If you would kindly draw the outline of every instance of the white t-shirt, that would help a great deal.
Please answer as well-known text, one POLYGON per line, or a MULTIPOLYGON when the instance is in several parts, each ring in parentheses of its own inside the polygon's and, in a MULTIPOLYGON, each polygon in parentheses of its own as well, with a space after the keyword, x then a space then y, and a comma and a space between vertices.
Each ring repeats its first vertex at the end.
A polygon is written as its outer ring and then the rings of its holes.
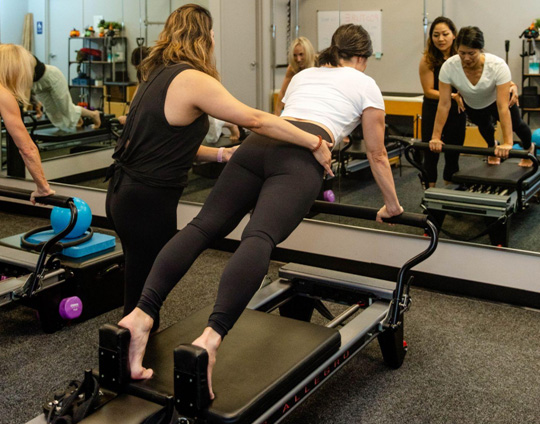
POLYGON ((489 53, 484 53, 485 58, 484 67, 481 78, 475 86, 468 79, 463 69, 459 55, 455 55, 446 60, 442 66, 439 75, 439 80, 444 83, 450 84, 457 89, 467 105, 474 109, 482 109, 496 102, 497 94, 497 86, 511 81, 511 74, 508 66, 503 59, 489 53))
POLYGON ((360 122, 361 116, 365 108, 372 107, 384 110, 384 102, 380 89, 372 78, 357 70, 349 67, 328 68, 324 67, 317 68, 313 67, 301 71, 292 78, 283 99, 285 106, 282 116, 314 121, 324 125, 332 132, 336 146, 344 137, 349 135, 360 122))

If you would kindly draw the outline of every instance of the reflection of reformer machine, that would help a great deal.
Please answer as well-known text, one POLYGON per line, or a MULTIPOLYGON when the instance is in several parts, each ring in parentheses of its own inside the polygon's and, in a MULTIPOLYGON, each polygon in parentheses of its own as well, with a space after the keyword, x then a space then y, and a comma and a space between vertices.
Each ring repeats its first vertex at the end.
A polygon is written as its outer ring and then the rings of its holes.
MULTIPOLYGON (((390 367, 400 368, 407 350, 403 337, 404 313, 410 306, 409 288, 411 268, 428 258, 435 250, 437 243, 437 229, 424 215, 404 214, 389 221, 424 228, 431 238, 427 248, 404 265, 399 272, 396 283, 302 265, 288 264, 280 270, 280 279, 264 287, 257 293, 220 347, 218 363, 213 372, 213 386, 217 394, 216 400, 209 401, 206 373, 208 356, 205 351, 190 344, 204 328, 211 308, 207 308, 151 337, 146 352, 145 365, 154 368, 154 378, 142 381, 130 381, 128 361, 129 331, 114 325, 106 325, 100 329, 99 368, 98 378, 101 392, 95 388, 95 380, 87 373, 82 387, 94 387, 80 402, 89 411, 97 410, 81 422, 85 424, 122 422, 137 423, 274 423, 279 421, 317 389, 335 372, 372 341, 378 339, 384 360, 390 367), (336 302, 349 307, 334 318, 320 300, 336 302), (315 307, 329 321, 324 327, 309 322, 315 307), (281 316, 268 313, 279 308, 281 316)), ((314 213, 329 213, 367 219, 375 219, 377 209, 317 202, 313 209, 314 213)), ((54 417, 57 411, 68 411, 74 389, 69 387, 65 394, 55 395, 56 405, 52 399, 44 404, 45 416, 54 417)))
MULTIPOLYGON (((362 128, 360 124, 349 136, 349 143, 344 143, 333 151, 333 159, 337 163, 339 175, 345 176, 351 173, 358 172, 363 170, 369 168, 369 163, 363 137, 362 128)), ((397 157, 401 157, 402 151, 402 146, 399 140, 395 140, 388 126, 386 126, 385 137, 384 143, 388 154, 389 159, 397 157)))
MULTIPOLYGON (((349 136, 349 142, 343 142, 336 148, 332 152, 332 167, 333 171, 336 176, 344 177, 370 168, 369 160, 367 158, 367 153, 363 139, 362 126, 358 125, 349 136)), ((385 138, 384 143, 389 159, 398 157, 401 158, 402 152, 402 145, 400 140, 395 140, 390 127, 387 125, 385 129, 385 138)), ((334 180, 332 177, 326 176, 318 199, 331 202, 335 202, 335 195, 333 191, 333 184, 334 180)))
MULTIPOLYGON (((38 199, 40 203, 69 209, 71 213, 68 225, 57 234, 32 231, 22 235, 14 235, 0 240, 0 306, 16 301, 33 308, 37 310, 42 328, 46 332, 53 332, 62 327, 67 320, 81 321, 95 316, 117 307, 123 303, 123 254, 121 248, 113 241, 115 237, 93 232, 89 229, 80 240, 65 238, 76 225, 79 213, 73 199, 63 196, 56 195, 38 199)), ((4 187, 0 187, 0 196, 14 199, 29 200, 30 191, 4 187)))
MULTIPOLYGON (((222 171, 226 163, 210 162, 194 162, 193 165, 192 170, 194 174, 207 178, 214 179, 218 178, 222 171)), ((207 143, 205 139, 202 144, 204 146, 218 148, 228 148, 238 146, 247 137, 248 133, 243 127, 239 127, 240 133, 240 138, 236 141, 231 141, 229 137, 222 134, 219 138, 216 143, 207 143)))
MULTIPOLYGON (((73 130, 62 130, 50 125, 44 125, 43 121, 35 119, 33 114, 24 113, 25 119, 30 118, 31 120, 27 125, 29 133, 39 150, 43 160, 58 153, 72 155, 78 153, 85 153, 104 148, 103 143, 108 142, 115 139, 113 131, 112 115, 102 115, 102 127, 95 129, 89 125, 80 127, 73 130)), ((9 176, 25 178, 26 172, 24 163, 10 134, 6 131, 6 153, 7 175, 9 176)), ((104 168, 109 164, 110 160, 102 165, 98 164, 99 168, 104 168)), ((78 169, 74 169, 72 174, 76 174, 82 172, 78 169)), ((66 175, 70 175, 69 170, 64 170, 66 175)))
POLYGON ((540 175, 538 161, 536 157, 523 151, 511 150, 509 158, 496 166, 488 165, 486 161, 478 156, 494 155, 494 149, 443 145, 443 152, 451 151, 477 156, 475 157, 460 156, 460 170, 453 175, 451 184, 444 188, 429 188, 427 182, 427 174, 422 165, 415 161, 415 150, 429 150, 429 143, 412 142, 405 150, 405 155, 408 161, 420 171, 420 179, 425 190, 422 202, 422 206, 433 219, 438 226, 442 226, 446 213, 451 212, 485 217, 488 228, 480 236, 488 232, 492 245, 508 246, 510 224, 513 215, 525 209, 529 200, 540 190, 540 175), (527 158, 533 160, 533 167, 527 168, 518 166, 518 159, 527 158))

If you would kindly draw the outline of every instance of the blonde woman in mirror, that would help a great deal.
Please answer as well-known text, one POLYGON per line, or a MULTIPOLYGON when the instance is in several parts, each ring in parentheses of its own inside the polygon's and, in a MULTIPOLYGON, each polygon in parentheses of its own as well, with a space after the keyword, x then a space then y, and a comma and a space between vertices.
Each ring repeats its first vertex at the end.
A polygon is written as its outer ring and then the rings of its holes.
POLYGON ((282 100, 293 76, 302 70, 315 66, 316 55, 313 47, 310 41, 305 37, 299 37, 292 42, 289 48, 288 55, 288 65, 284 79, 274 107, 274 114, 278 116, 280 115, 284 107, 282 100))
POLYGON ((30 200, 35 204, 35 197, 44 197, 55 193, 50 187, 45 177, 41 163, 39 151, 29 134, 23 122, 21 112, 23 107, 29 105, 29 98, 32 85, 33 69, 33 56, 21 46, 10 44, 2 44, 0 48, 0 114, 7 131, 11 136, 21 155, 26 167, 30 173, 36 185, 36 189, 32 192, 30 200))

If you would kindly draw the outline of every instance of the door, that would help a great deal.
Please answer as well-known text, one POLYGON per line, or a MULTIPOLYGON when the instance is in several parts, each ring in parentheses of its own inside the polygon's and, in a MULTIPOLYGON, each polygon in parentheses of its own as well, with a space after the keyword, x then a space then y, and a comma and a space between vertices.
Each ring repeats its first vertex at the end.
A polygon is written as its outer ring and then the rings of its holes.
POLYGON ((258 103, 257 93, 258 67, 256 50, 257 44, 257 1, 251 0, 227 0, 221 3, 220 29, 219 38, 215 41, 221 48, 220 60, 221 64, 220 69, 223 85, 239 100, 252 107, 257 107, 258 103))

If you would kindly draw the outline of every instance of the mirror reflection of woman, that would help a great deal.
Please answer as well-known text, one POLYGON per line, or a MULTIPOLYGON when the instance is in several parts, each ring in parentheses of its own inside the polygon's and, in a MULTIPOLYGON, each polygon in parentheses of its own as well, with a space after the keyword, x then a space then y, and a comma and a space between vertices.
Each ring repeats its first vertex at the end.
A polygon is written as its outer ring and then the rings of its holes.
POLYGON ((305 37, 299 37, 292 42, 289 48, 288 55, 288 64, 285 77, 283 82, 275 104, 274 113, 275 115, 279 116, 283 110, 284 104, 282 101, 291 80, 296 74, 304 69, 315 66, 316 55, 313 47, 310 41, 305 37))
POLYGON ((30 200, 35 204, 35 197, 43 197, 56 193, 50 187, 45 177, 41 163, 39 151, 29 134, 23 122, 21 114, 21 108, 29 103, 30 90, 32 85, 33 63, 33 56, 21 46, 10 44, 2 44, 0 48, 0 114, 7 131, 11 136, 20 153, 27 168, 36 184, 36 190, 32 192, 30 200))
MULTIPOLYGON (((422 121, 421 125, 422 141, 427 143, 431 140, 439 99, 439 74, 441 67, 446 60, 458 52, 454 42, 457 34, 456 26, 451 20, 445 17, 438 17, 433 22, 430 28, 426 48, 420 62, 419 69, 420 78, 424 94, 424 98, 422 106, 422 121)), ((466 125, 466 116, 461 112, 459 103, 461 99, 456 89, 452 88, 451 98, 452 98, 447 120, 442 131, 441 138, 446 143, 459 146, 464 144, 466 125)), ((427 171, 429 187, 434 187, 437 180, 439 154, 427 150, 424 155, 424 167, 427 171)), ((459 153, 451 152, 445 152, 445 162, 443 176, 445 183, 450 183, 453 174, 459 170, 459 153)))
MULTIPOLYGON (((482 31, 477 27, 464 27, 459 31, 456 41, 458 55, 449 58, 441 68, 439 76, 439 84, 440 98, 430 145, 433 151, 440 151, 442 147, 442 131, 447 119, 451 105, 451 86, 456 87, 464 101, 464 105, 468 119, 477 125, 480 133, 490 147, 495 147, 495 157, 488 157, 488 163, 492 165, 500 164, 500 158, 507 158, 509 150, 513 147, 513 131, 517 134, 523 148, 530 153, 534 153, 534 146, 531 142, 532 135, 530 129, 522 119, 514 97, 511 103, 511 76, 509 68, 503 59, 489 53, 484 53, 484 39, 482 31), (503 143, 499 146, 495 140, 495 124, 499 120, 503 138, 503 143)), ((519 162, 520 166, 532 167, 532 161, 528 159, 523 159, 519 162)))

